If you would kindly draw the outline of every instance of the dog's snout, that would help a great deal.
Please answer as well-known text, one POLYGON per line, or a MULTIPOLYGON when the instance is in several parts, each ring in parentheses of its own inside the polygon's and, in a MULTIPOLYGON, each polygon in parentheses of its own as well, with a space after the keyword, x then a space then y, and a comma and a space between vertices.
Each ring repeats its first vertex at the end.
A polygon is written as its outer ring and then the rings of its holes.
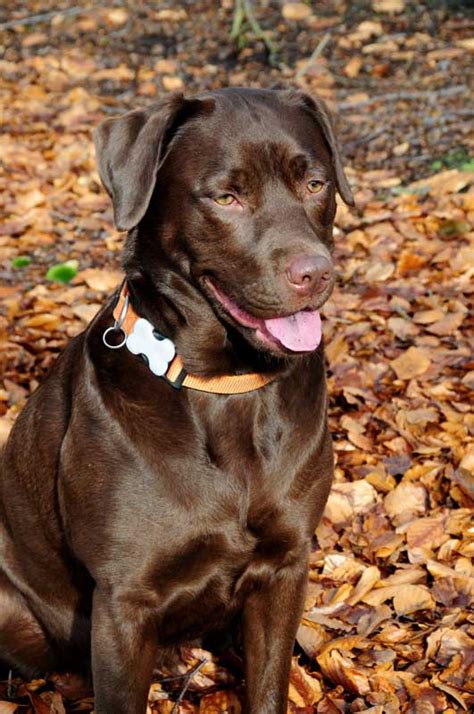
POLYGON ((309 295, 324 291, 330 281, 332 274, 332 266, 330 261, 327 257, 320 255, 303 255, 295 257, 288 266, 286 272, 287 279, 291 287, 300 294, 309 295))

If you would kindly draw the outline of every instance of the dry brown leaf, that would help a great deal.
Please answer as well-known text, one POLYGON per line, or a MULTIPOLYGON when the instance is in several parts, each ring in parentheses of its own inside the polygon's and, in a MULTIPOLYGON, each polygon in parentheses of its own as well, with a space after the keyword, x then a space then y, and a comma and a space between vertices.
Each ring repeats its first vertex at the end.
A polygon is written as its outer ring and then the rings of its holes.
POLYGON ((393 613, 391 608, 386 605, 382 605, 370 608, 368 612, 362 615, 357 622, 357 633, 363 637, 366 638, 376 630, 382 622, 391 619, 393 613))
POLYGON ((299 21, 307 18, 311 16, 312 12, 311 7, 305 3, 301 2, 291 2, 283 5, 282 10, 282 14, 285 19, 293 21, 299 21))
POLYGON ((397 267, 397 271, 400 276, 405 276, 414 271, 419 271, 426 263, 426 258, 418 254, 407 251, 403 251, 400 256, 398 260, 397 267))
POLYGON ((442 517, 428 517, 418 519, 412 522, 406 530, 407 543, 410 548, 426 548, 431 550, 437 548, 450 538, 445 529, 445 519, 442 517))
POLYGON ((343 580, 347 581, 357 577, 365 570, 365 566, 361 563, 355 560, 352 554, 340 553, 330 553, 325 556, 322 574, 329 577, 335 581, 339 581, 343 580))
POLYGON ((426 328, 428 332, 441 336, 451 335, 460 327, 467 313, 459 311, 461 312, 455 312, 449 313, 441 319, 430 325, 426 328))
POLYGON ((399 569, 389 576, 383 579, 379 582, 378 586, 382 587, 412 583, 415 583, 426 578, 426 571, 420 568, 411 567, 406 569, 399 569))
POLYGON ((2 446, 6 441, 10 432, 14 422, 10 417, 6 416, 0 416, 0 446, 2 446))
POLYGON ((302 623, 299 627, 296 638, 298 643, 309 657, 313 657, 320 651, 322 646, 330 639, 330 636, 319 624, 311 622, 310 624, 305 624, 304 619, 302 623))
POLYGON ((200 701, 199 710, 199 714, 222 714, 222 712, 226 712, 228 714, 241 714, 242 708, 240 701, 235 693, 226 691, 225 690, 204 696, 200 701))
POLYGON ((435 601, 426 587, 420 585, 408 584, 397 586, 397 592, 394 593, 393 602, 394 608, 398 615, 405 615, 410 614, 419 610, 434 609, 435 605, 435 601))
POLYGON ((463 39, 457 40, 456 44, 460 47, 469 51, 474 51, 474 37, 469 37, 463 39))
POLYGON ((350 596, 347 600, 347 604, 354 606, 356 604, 380 582, 380 577, 381 575, 379 569, 375 566, 369 566, 362 574, 359 580, 350 596))
POLYGON ((365 480, 359 480, 351 483, 338 483, 334 484, 327 503, 325 511, 325 516, 333 523, 343 523, 354 515, 364 512, 370 508, 377 500, 377 493, 373 487, 365 480))
POLYGON ((372 590, 366 595, 362 599, 363 602, 369 605, 377 607, 381 605, 386 601, 394 597, 395 594, 397 593, 400 586, 396 585, 391 585, 393 586, 381 587, 372 590))
POLYGON ((12 714, 18 710, 19 706, 20 705, 10 702, 4 701, 0 701, 0 714, 12 714))
POLYGON ((443 683, 436 675, 432 677, 431 682, 435 687, 448 694, 466 711, 468 710, 466 703, 463 698, 462 693, 456 689, 444 683, 443 683))
POLYGON ((84 322, 86 323, 90 323, 102 306, 97 303, 89 303, 87 304, 81 304, 73 306, 72 309, 73 314, 84 322))
POLYGON ((44 313, 41 314, 37 314, 25 319, 23 323, 25 327, 34 328, 39 328, 44 329, 49 331, 56 330, 61 326, 61 320, 58 314, 44 313))
POLYGON ((352 635, 340 637, 331 640, 327 643, 324 646, 321 653, 322 655, 335 649, 337 649, 341 652, 350 652, 355 649, 365 650, 370 647, 370 642, 365 638, 358 634, 356 635, 352 635))
POLYGON ((354 56, 349 61, 344 67, 343 71, 346 76, 350 78, 353 78, 358 76, 361 69, 363 65, 362 59, 358 57, 354 56))
POLYGON ((350 659, 342 655, 335 649, 328 651, 317 657, 317 661, 324 675, 329 678, 333 682, 342 686, 345 690, 357 695, 367 695, 370 691, 369 677, 364 671, 355 667, 350 659))
POLYGON ((75 283, 84 282, 93 290, 108 292, 113 290, 118 287, 124 278, 123 273, 116 271, 104 269, 95 269, 91 268, 79 272, 75 279, 75 283))
POLYGON ((441 627, 430 634, 427 638, 427 645, 426 656, 436 661, 439 665, 446 666, 455 655, 459 654, 470 657, 474 651, 474 640, 462 630, 441 627))
POLYGON ((430 365, 431 361, 426 352, 416 347, 412 346, 395 359, 390 361, 390 364, 396 374, 398 379, 408 380, 420 376, 426 372, 430 365))
POLYGON ((300 707, 312 706, 322 699, 322 691, 320 683, 316 677, 312 676, 302 667, 298 663, 296 659, 293 659, 290 674, 289 700, 300 707))
POLYGON ((420 324, 431 324, 436 322, 442 319, 446 314, 444 310, 440 308, 433 308, 435 309, 424 310, 416 312, 413 317, 413 321, 420 324))
POLYGON ((393 522, 397 525, 404 523, 410 520, 415 516, 424 514, 426 509, 427 501, 427 496, 426 489, 420 484, 402 481, 394 490, 387 494, 384 500, 385 510, 393 522))
POLYGON ((427 178, 421 179, 410 184, 410 189, 415 190, 426 189, 430 191, 431 195, 438 197, 451 193, 456 193, 462 190, 474 182, 474 171, 461 171, 457 169, 453 169, 444 171, 427 178))
POLYGON ((396 317, 390 317, 387 323, 388 327, 395 335, 401 339, 407 339, 408 337, 412 337, 418 334, 419 330, 417 326, 413 324, 410 320, 404 318, 396 317))
POLYGON ((384 281, 394 274, 395 268, 394 264, 391 262, 374 261, 368 265, 365 271, 365 280, 370 282, 375 281, 384 281))
POLYGON ((105 12, 105 16, 112 24, 117 25, 121 25, 127 22, 129 15, 128 11, 124 8, 113 8, 105 12))
POLYGON ((179 90, 184 87, 184 83, 181 77, 175 76, 163 75, 161 79, 162 84, 165 91, 169 91, 170 92, 179 90))
POLYGON ((405 0, 372 0, 372 6, 375 12, 391 14, 397 14, 403 12, 406 4, 405 0))

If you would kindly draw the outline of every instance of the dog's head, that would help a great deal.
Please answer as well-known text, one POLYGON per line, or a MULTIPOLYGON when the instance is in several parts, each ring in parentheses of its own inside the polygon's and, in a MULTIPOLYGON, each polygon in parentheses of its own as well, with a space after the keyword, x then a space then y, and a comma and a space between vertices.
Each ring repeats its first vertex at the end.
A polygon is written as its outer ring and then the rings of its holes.
POLYGON ((334 278, 330 252, 337 190, 345 202, 353 206, 353 198, 345 176, 330 116, 323 102, 293 90, 225 89, 188 99, 174 94, 155 106, 106 121, 94 132, 100 176, 113 201, 117 228, 130 231, 126 262, 130 278, 142 276, 175 306, 185 325, 196 319, 213 321, 227 338, 237 331, 253 347, 276 355, 306 353, 315 349, 320 341, 319 309, 331 292, 334 278))

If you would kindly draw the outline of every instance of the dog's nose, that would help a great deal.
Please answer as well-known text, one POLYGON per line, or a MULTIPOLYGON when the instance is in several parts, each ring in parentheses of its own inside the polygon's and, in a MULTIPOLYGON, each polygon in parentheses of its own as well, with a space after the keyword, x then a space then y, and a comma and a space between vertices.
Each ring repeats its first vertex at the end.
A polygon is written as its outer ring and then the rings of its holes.
POLYGON ((322 293, 327 286, 332 276, 332 266, 330 260, 324 256, 320 255, 302 255, 294 258, 287 268, 286 274, 291 287, 299 293, 303 295, 310 295, 316 293, 322 293))

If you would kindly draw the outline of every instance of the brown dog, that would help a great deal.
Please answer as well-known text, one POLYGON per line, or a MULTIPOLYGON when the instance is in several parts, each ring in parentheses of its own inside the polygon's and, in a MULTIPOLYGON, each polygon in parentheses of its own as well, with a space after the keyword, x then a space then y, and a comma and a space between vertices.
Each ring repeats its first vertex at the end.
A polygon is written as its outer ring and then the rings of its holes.
POLYGON ((144 714, 152 670, 164 650, 218 628, 240 615, 249 714, 285 713, 291 652, 303 605, 310 542, 330 489, 333 457, 326 415, 327 401, 319 313, 334 284, 330 253, 336 189, 348 204, 354 203, 345 178, 331 123, 323 103, 293 91, 227 89, 188 99, 174 95, 154 106, 105 121, 95 135, 101 177, 113 200, 117 227, 128 232, 124 262, 127 285, 106 304, 84 333, 73 340, 19 417, 2 456, 0 486, 0 658, 28 675, 54 668, 75 668, 91 661, 97 714, 144 714), (179 369, 171 379, 170 363, 179 369))

